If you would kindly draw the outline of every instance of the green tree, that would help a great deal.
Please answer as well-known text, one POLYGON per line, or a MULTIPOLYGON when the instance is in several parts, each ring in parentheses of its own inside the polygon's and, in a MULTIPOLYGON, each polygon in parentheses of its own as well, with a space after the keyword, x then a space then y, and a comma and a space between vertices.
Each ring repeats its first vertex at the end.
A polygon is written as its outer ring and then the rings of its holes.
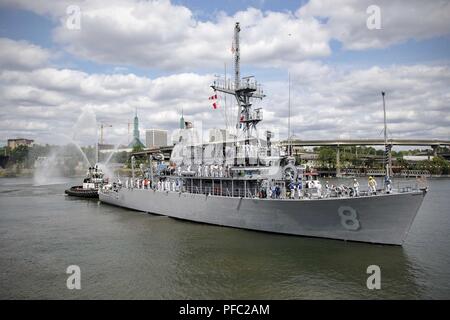
POLYGON ((138 152, 140 152, 144 150, 144 149, 141 145, 137 144, 135 144, 132 149, 132 151, 133 153, 138 152))
POLYGON ((25 145, 20 145, 12 150, 10 154, 10 161, 15 164, 24 164, 27 159, 29 151, 29 147, 25 145))
POLYGON ((448 161, 447 161, 443 158, 439 156, 435 156, 437 157, 434 157, 430 164, 435 174, 447 174, 449 173, 450 165, 448 161))
POLYGON ((318 159, 323 167, 334 167, 336 164, 336 151, 334 148, 326 147, 321 147, 319 150, 319 154, 318 159))

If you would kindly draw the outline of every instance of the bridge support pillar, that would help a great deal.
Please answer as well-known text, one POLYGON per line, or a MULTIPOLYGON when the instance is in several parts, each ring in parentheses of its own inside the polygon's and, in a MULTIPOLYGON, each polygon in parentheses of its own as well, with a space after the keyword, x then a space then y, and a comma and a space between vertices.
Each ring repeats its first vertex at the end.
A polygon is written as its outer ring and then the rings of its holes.
POLYGON ((388 166, 387 167, 388 171, 387 173, 391 178, 393 174, 392 165, 392 149, 393 145, 387 145, 386 148, 387 156, 386 154, 387 160, 386 158, 388 166))
POLYGON ((341 173, 340 156, 340 152, 339 145, 337 145, 336 148, 336 177, 341 177, 341 173))

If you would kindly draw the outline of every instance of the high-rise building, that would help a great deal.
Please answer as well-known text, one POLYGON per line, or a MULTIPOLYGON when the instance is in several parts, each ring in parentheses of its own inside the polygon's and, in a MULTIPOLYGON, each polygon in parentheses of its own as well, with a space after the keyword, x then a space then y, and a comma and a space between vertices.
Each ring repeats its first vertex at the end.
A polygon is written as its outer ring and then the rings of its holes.
POLYGON ((168 141, 167 143, 168 132, 167 130, 157 129, 147 129, 146 132, 146 144, 147 148, 152 148, 164 146, 167 146, 168 141))
POLYGON ((209 142, 213 142, 226 141, 228 138, 228 134, 226 130, 225 129, 221 129, 214 128, 210 129, 209 130, 209 142))

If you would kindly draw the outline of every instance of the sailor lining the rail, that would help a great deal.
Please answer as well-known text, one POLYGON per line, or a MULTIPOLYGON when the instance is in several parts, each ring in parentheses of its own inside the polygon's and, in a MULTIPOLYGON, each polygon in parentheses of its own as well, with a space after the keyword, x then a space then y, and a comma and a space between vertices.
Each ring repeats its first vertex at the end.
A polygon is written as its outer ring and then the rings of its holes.
POLYGON ((296 188, 298 192, 298 197, 301 198, 302 198, 303 194, 302 196, 302 190, 303 186, 302 184, 302 180, 297 178, 297 181, 296 188))
POLYGON ((377 193, 376 186, 377 188, 377 183, 375 179, 371 176, 370 176, 368 180, 369 191, 371 194, 375 194, 377 193))
POLYGON ((329 197, 330 195, 330 189, 331 189, 328 181, 326 181, 325 186, 325 190, 326 192, 325 197, 329 197))
POLYGON ((290 192, 290 198, 293 199, 295 198, 295 192, 296 186, 293 179, 291 178, 289 186, 290 192))
POLYGON ((315 187, 317 191, 318 197, 321 198, 322 196, 322 186, 319 180, 316 180, 314 184, 315 184, 315 187))
POLYGON ((356 197, 360 196, 359 195, 359 185, 360 187, 359 183, 356 178, 355 178, 353 182, 353 186, 354 192, 353 196, 356 197))
POLYGON ((267 198, 268 196, 268 186, 269 184, 267 179, 263 179, 265 180, 262 180, 261 184, 260 195, 261 193, 261 198, 267 198))
POLYGON ((390 178, 391 177, 386 176, 385 179, 385 190, 387 194, 388 192, 388 194, 392 192, 392 182, 390 178))
POLYGON ((267 188, 267 198, 272 198, 272 189, 268 183, 267 188))

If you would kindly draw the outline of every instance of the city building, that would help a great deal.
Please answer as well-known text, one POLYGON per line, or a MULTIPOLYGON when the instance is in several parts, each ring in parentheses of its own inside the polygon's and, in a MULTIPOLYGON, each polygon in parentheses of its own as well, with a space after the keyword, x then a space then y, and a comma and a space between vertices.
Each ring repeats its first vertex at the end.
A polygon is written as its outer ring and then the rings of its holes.
POLYGON ((434 157, 429 155, 404 155, 402 159, 408 162, 418 162, 430 160, 433 160, 434 157))
POLYGON ((7 146, 12 150, 21 145, 30 146, 31 146, 34 144, 34 140, 21 138, 17 138, 15 139, 8 139, 7 142, 7 146))
POLYGON ((229 137, 227 130, 223 129, 211 128, 213 129, 209 129, 209 142, 215 142, 224 141, 228 140, 228 135, 229 137))
POLYGON ((146 144, 147 148, 152 148, 164 146, 167 146, 168 131, 167 130, 157 129, 150 129, 146 130, 146 144))
POLYGON ((134 123, 133 138, 131 142, 128 147, 131 148, 137 147, 141 147, 143 148, 145 147, 143 143, 140 140, 139 126, 139 122, 137 114, 137 109, 136 112, 134 119, 134 123))

